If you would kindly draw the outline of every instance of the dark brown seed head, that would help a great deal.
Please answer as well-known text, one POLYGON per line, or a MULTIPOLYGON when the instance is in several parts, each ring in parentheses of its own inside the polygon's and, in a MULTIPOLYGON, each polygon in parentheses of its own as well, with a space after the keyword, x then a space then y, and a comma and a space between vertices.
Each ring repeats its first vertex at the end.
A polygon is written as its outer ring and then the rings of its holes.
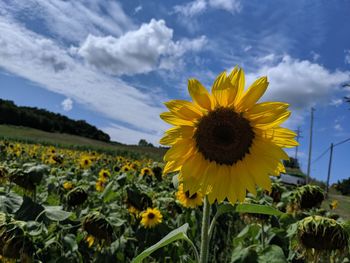
POLYGON ((248 153, 253 141, 255 135, 249 121, 232 109, 220 107, 212 111, 207 115, 201 118, 198 124, 194 137, 198 149, 207 160, 222 164, 231 165, 244 158, 244 156, 248 153))

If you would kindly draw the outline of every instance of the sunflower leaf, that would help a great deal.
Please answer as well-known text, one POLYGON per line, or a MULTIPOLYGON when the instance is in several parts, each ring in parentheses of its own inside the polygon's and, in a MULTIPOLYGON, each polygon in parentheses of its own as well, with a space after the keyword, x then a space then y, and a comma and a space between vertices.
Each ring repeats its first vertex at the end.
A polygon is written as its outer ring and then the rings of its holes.
POLYGON ((179 240, 183 240, 183 239, 187 241, 188 238, 186 234, 189 226, 188 223, 187 223, 172 231, 163 238, 158 242, 145 250, 135 258, 132 261, 132 263, 140 263, 147 257, 152 253, 160 248, 165 246, 171 243, 179 240))
POLYGON ((270 206, 265 205, 253 204, 238 204, 236 208, 236 211, 240 213, 249 213, 262 214, 269 215, 280 216, 284 214, 284 213, 270 206))

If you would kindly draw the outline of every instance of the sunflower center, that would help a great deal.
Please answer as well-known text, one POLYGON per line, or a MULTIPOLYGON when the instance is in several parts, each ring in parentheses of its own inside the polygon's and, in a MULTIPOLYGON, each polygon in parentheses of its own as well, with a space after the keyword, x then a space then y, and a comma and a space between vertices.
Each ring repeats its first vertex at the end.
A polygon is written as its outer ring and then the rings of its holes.
POLYGON ((195 199, 197 197, 197 193, 195 193, 192 195, 190 195, 189 191, 186 191, 185 194, 186 197, 190 199, 195 199))
POLYGON ((148 219, 153 219, 155 216, 155 214, 151 212, 148 214, 148 219))
POLYGON ((249 121, 233 110, 228 108, 220 107, 210 112, 205 116, 201 118, 194 136, 198 150, 202 153, 205 158, 210 161, 214 161, 220 164, 231 165, 242 159, 248 153, 254 138, 254 133, 249 121))

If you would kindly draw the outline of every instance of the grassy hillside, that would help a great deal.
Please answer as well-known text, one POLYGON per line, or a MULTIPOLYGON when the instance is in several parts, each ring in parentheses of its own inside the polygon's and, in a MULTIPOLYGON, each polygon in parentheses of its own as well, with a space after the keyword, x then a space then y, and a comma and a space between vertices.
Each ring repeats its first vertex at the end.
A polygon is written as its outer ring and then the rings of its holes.
POLYGON ((329 196, 327 200, 323 202, 322 207, 326 209, 329 209, 329 204, 334 200, 338 200, 338 206, 333 212, 340 215, 343 218, 347 220, 350 220, 350 196, 346 196, 342 195, 338 192, 335 189, 331 188, 329 194, 329 196))
POLYGON ((95 140, 73 135, 56 133, 51 133, 31 128, 25 127, 5 125, 0 125, 0 139, 4 139, 17 140, 22 142, 46 144, 69 148, 91 149, 91 150, 111 152, 117 154, 140 154, 152 158, 156 160, 161 160, 165 152, 165 149, 159 148, 146 147, 142 147, 134 145, 126 145, 118 143, 109 143, 95 140))

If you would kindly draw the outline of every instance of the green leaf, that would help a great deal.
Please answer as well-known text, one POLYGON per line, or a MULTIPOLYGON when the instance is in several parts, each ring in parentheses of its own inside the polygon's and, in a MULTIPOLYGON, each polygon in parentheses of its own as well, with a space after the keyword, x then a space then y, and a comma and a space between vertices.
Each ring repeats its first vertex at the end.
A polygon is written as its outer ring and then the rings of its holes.
POLYGON ((284 214, 284 213, 278 210, 273 207, 265 205, 253 204, 238 204, 236 208, 236 211, 240 213, 249 213, 264 214, 269 215, 280 216, 284 214))
POLYGON ((101 196, 104 202, 110 202, 116 195, 116 193, 113 188, 114 184, 114 181, 110 181, 112 182, 109 182, 107 186, 105 188, 101 196))
POLYGON ((135 258, 132 261, 132 263, 140 263, 144 259, 160 248, 165 246, 175 241, 184 239, 188 239, 186 233, 189 227, 188 222, 180 227, 172 231, 157 243, 150 247, 145 250, 135 258))
POLYGON ((64 211, 61 206, 46 206, 45 209, 45 213, 46 217, 50 219, 50 220, 57 221, 62 221, 68 218, 71 214, 71 212, 64 211))
POLYGON ((43 210, 44 212, 44 207, 41 205, 35 202, 30 198, 26 196, 24 196, 23 199, 23 201, 20 208, 16 211, 15 215, 15 219, 25 221, 32 221, 36 220, 39 215, 42 215, 43 210))
POLYGON ((233 212, 236 210, 235 206, 234 206, 230 204, 221 204, 218 208, 216 214, 217 212, 217 217, 221 215, 226 213, 233 212))
MULTIPOLYGON (((259 260, 258 262, 258 255, 256 251, 251 247, 244 248, 240 246, 237 246, 232 253, 231 262, 232 263, 245 263, 260 262, 259 260)), ((265 262, 266 261, 261 261, 261 262, 265 262)))
POLYGON ((9 213, 13 213, 19 209, 23 201, 22 197, 14 193, 7 193, 1 192, 0 195, 0 211, 2 212, 9 213))
POLYGON ((258 263, 259 262, 279 263, 287 263, 287 261, 283 251, 279 246, 275 245, 268 245, 270 246, 266 247, 260 254, 258 263))
POLYGON ((74 235, 72 234, 68 234, 63 237, 64 243, 69 247, 71 251, 76 251, 78 250, 78 246, 74 235))

